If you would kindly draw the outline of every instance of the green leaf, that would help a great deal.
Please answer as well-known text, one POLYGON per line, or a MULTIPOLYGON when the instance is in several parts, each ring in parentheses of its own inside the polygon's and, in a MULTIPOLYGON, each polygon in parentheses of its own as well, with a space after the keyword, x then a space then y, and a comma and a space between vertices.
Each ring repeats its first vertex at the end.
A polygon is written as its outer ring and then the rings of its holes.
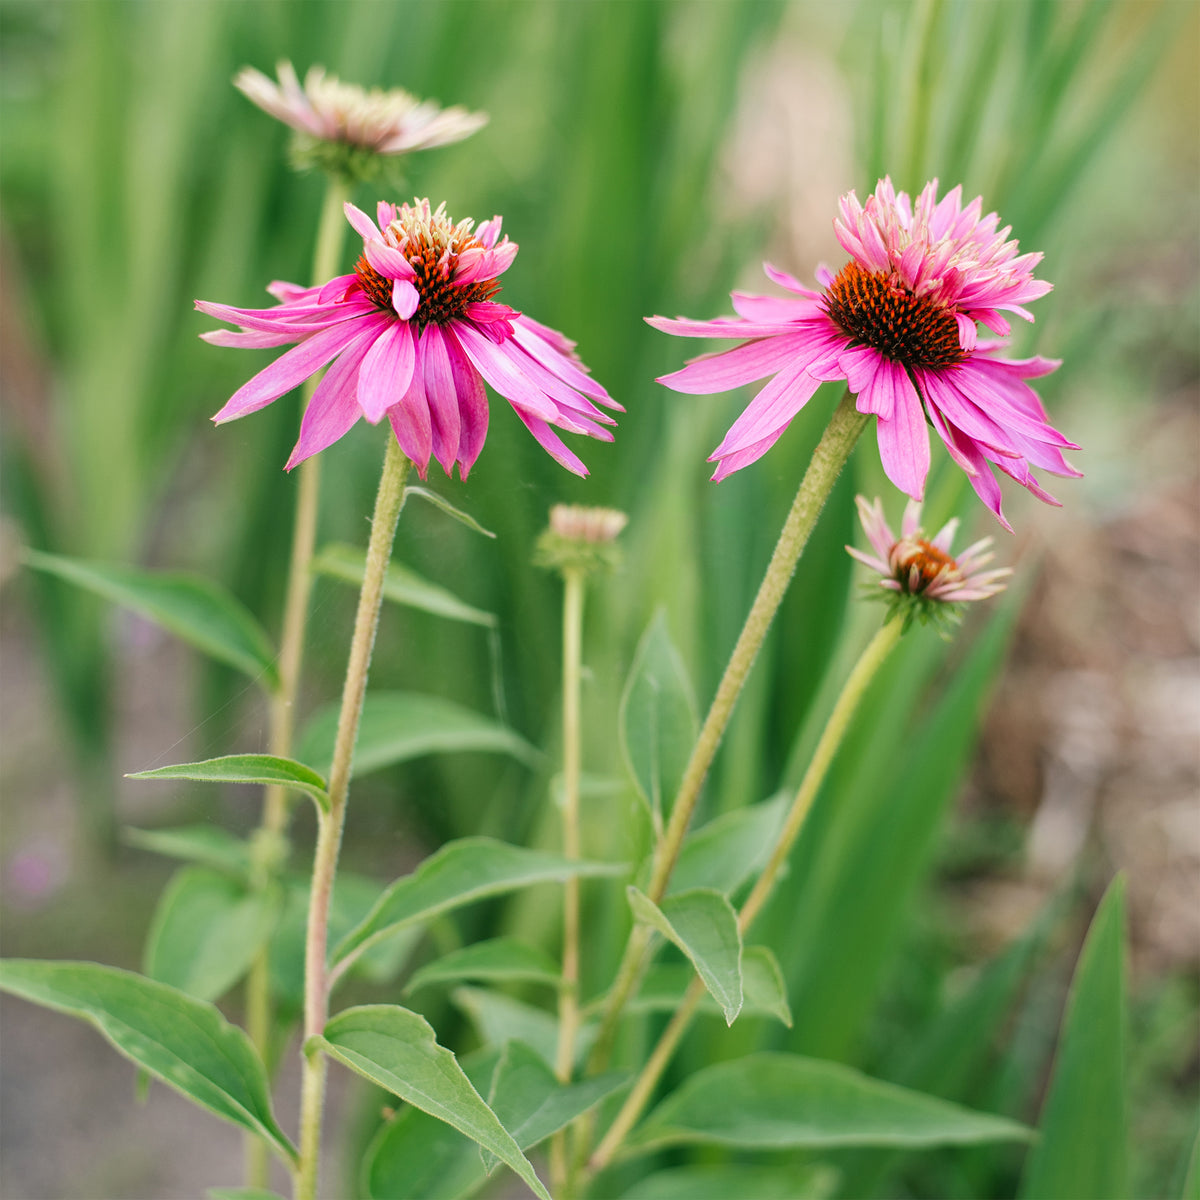
POLYGON ((369 946, 393 930, 419 923, 468 903, 545 882, 562 882, 573 876, 598 876, 618 874, 625 869, 623 865, 572 860, 486 838, 467 838, 449 843, 419 865, 415 871, 395 882, 385 890, 367 917, 336 946, 332 960, 337 963, 369 946))
POLYGON ((808 1166, 709 1165, 674 1168, 657 1172, 639 1181, 623 1194, 621 1200, 766 1200, 827 1200, 835 1194, 839 1180, 838 1171, 826 1165, 815 1164, 808 1166))
POLYGON ((1032 1132, 1014 1121, 968 1109, 868 1077, 842 1064, 779 1053, 762 1053, 703 1069, 665 1099, 633 1134, 628 1145, 639 1152, 677 1143, 705 1143, 764 1149, 842 1146, 926 1146, 1030 1139, 1032 1132))
POLYGON ((174 765, 128 774, 130 779, 179 779, 209 782, 240 783, 268 786, 278 785, 301 792, 311 797, 322 811, 328 811, 330 802, 324 778, 306 765, 293 759, 263 754, 242 754, 226 756, 198 762, 174 765))
POLYGON ((251 614, 233 595, 212 581, 191 574, 149 571, 25 550, 25 562, 34 569, 49 573, 141 614, 210 656, 242 671, 274 690, 279 682, 275 660, 276 652, 265 632, 251 614))
POLYGON ((742 972, 746 1011, 770 1014, 790 1029, 793 1022, 787 995, 786 983, 779 963, 773 951, 764 946, 744 947, 742 959, 742 972))
MULTIPOLYGON (((410 569, 393 562, 388 566, 383 585, 384 599, 452 620, 493 628, 497 625, 496 615, 468 605, 446 589, 425 579, 410 569)), ((360 587, 364 576, 365 551, 345 544, 332 544, 319 551, 313 559, 312 568, 316 572, 360 587)))
POLYGON ((1118 875, 1100 903, 1083 946, 1068 997, 1053 1074, 1040 1121, 1041 1140, 1031 1149, 1019 1193, 1023 1200, 1115 1200, 1128 1195, 1128 1128, 1125 1063, 1127 1032, 1124 932, 1124 879, 1118 875))
POLYGON ((1193 1142, 1184 1177, 1181 1193, 1181 1200, 1200 1200, 1200 1132, 1198 1132, 1193 1142))
POLYGON ((234 1187, 232 1188, 213 1188, 207 1189, 208 1200, 285 1200, 278 1193, 254 1187, 234 1187))
POLYGON ((274 928, 280 913, 279 891, 250 891, 230 876, 201 867, 185 867, 176 873, 161 896, 148 937, 145 958, 145 974, 202 1000, 216 1000, 244 976, 274 928))
MULTIPOLYGON (((775 955, 766 946, 744 947, 742 960, 743 992, 742 1016, 770 1016, 791 1027, 792 1021, 781 970, 775 955)), ((647 972, 640 991, 627 1007, 629 1013, 661 1012, 670 1013, 677 1008, 694 975, 693 969, 689 964, 656 964, 647 972)), ((700 1006, 700 1011, 716 1016, 723 1015, 720 1006, 707 995, 700 1006)))
POLYGON ((525 981, 542 983, 554 987, 559 985, 561 978, 557 965, 541 949, 510 938, 497 938, 476 943, 450 953, 422 967, 412 977, 404 990, 407 994, 434 983, 458 982, 464 979, 492 981, 525 981))
POLYGON ((670 639, 663 610, 657 612, 638 645, 618 710, 621 751, 641 797, 649 806, 656 828, 661 828, 673 802, 697 735, 698 723, 692 690, 682 659, 670 639))
POLYGON ((458 1129, 512 1168, 542 1200, 552 1200, 511 1134, 507 1131, 470 1082, 452 1053, 437 1043, 434 1030, 422 1016, 397 1006, 377 1005, 343 1010, 327 1024, 323 1036, 314 1039, 329 1055, 381 1087, 458 1129))
POLYGON ((211 1112, 265 1138, 286 1160, 295 1161, 296 1152, 272 1116, 267 1079, 262 1063, 245 1033, 225 1020, 213 1005, 196 999, 166 985, 132 973, 90 963, 10 959, 0 961, 0 988, 34 1003, 87 1020, 95 1026, 118 1051, 157 1078, 211 1112))
POLYGON ((773 849, 792 794, 782 792, 771 799, 723 814, 689 835, 683 845, 672 875, 668 895, 704 886, 729 895, 748 879, 761 871, 773 849))
MULTIPOLYGON (((483 752, 507 754, 528 765, 537 761, 539 753, 522 738, 500 723, 442 698, 403 692, 379 692, 366 695, 356 745, 352 772, 355 777, 424 755, 448 752, 483 752)), ((303 731, 296 751, 300 758, 327 768, 331 761, 340 707, 336 704, 321 709, 303 731)))
POLYGON ((443 512, 470 529, 487 537, 494 539, 497 535, 486 528, 464 511, 456 507, 440 495, 428 489, 418 486, 408 486, 406 490, 406 495, 417 496, 438 508, 443 512))
MULTIPOLYGON (((460 987, 452 993, 453 1002, 471 1021, 481 1042, 486 1045, 501 1046, 510 1041, 520 1041, 535 1050, 549 1066, 553 1065, 557 1055, 558 1023, 556 1016, 542 1009, 498 992, 469 987, 460 987)), ((596 1033, 596 1024, 590 1021, 581 1029, 576 1048, 576 1058, 588 1049, 596 1033)))
POLYGON ((196 825, 150 830, 127 827, 123 834, 125 841, 132 846, 168 857, 195 862, 231 873, 240 878, 248 877, 250 869, 250 850, 248 844, 217 825, 196 825))
MULTIPOLYGON (((488 1098, 489 1106, 523 1149, 529 1149, 563 1128, 626 1083, 629 1076, 611 1072, 576 1083, 561 1084, 540 1053, 520 1041, 509 1041, 504 1046, 493 1076, 488 1098)), ((490 1171, 497 1160, 489 1151, 480 1150, 485 1170, 490 1171)))
POLYGON ((742 958, 743 946, 736 915, 727 897, 712 889, 697 889, 664 898, 661 906, 657 906, 635 886, 627 887, 627 896, 636 921, 649 925, 669 939, 690 959, 709 992, 722 1008, 727 1024, 731 1025, 741 1010, 743 1002, 742 958))

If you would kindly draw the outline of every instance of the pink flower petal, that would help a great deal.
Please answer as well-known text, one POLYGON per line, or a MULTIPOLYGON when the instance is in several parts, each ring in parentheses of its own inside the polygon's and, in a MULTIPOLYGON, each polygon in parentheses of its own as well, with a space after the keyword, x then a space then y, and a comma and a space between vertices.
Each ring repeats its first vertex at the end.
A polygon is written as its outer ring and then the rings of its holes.
POLYGON ((443 339, 448 356, 459 408, 460 430, 458 457, 461 478, 465 480, 485 443, 489 419, 488 403, 483 379, 467 358, 450 327, 443 332, 443 339))
POLYGON ((819 387, 819 382, 805 372, 802 365, 795 364, 778 373, 757 395, 733 424, 713 456, 722 458, 746 449, 768 437, 777 437, 803 407, 819 387))
POLYGON ((442 333, 437 325, 429 324, 421 334, 421 354, 425 395, 431 418, 433 455, 447 474, 451 473, 459 451, 460 431, 460 413, 451 364, 442 333))
MULTIPOLYGON (((777 432, 746 448, 721 457, 711 478, 712 482, 720 482, 735 472, 753 463, 763 456, 778 440, 784 431, 781 427, 777 432)), ((718 457, 714 454, 708 461, 713 461, 718 457)))
POLYGON ((388 409, 387 415, 400 447, 415 465, 421 478, 425 480, 432 451, 432 431, 430 414, 424 391, 422 369, 414 369, 411 375, 409 386, 400 400, 388 409))
POLYGON ((520 409, 514 409, 518 417, 526 426, 538 442, 551 456, 558 463, 579 476, 587 477, 589 473, 585 465, 562 441, 546 422, 527 414, 520 409))
POLYGON ((405 255, 398 249, 389 245, 377 238, 371 238, 364 242, 364 254, 373 269, 386 278, 401 280, 410 280, 415 277, 415 271, 405 255))
POLYGON ((347 219, 356 232, 366 241, 371 240, 380 240, 381 232, 368 215, 347 201, 343 207, 347 219))
POLYGON ((759 380, 787 366, 809 346, 809 334, 797 333, 751 341, 729 350, 695 359, 679 371, 659 378, 658 382, 678 392, 689 394, 707 394, 723 392, 759 380))
POLYGON ((359 374, 358 385, 358 401, 365 417, 373 424, 378 423, 386 412, 404 395, 414 374, 415 350, 412 330, 406 322, 385 319, 386 325, 365 357, 359 374))
POLYGON ((895 402, 892 419, 877 419, 877 436, 882 464, 889 479, 902 491, 918 500, 922 498, 930 463, 930 450, 924 412, 918 395, 902 369, 893 367, 891 371, 895 402))
POLYGON ((559 414, 557 406, 525 377, 501 350, 470 325, 464 322, 453 322, 453 329, 466 355, 485 380, 515 407, 543 421, 555 421, 559 414))
POLYGON ((416 312, 420 298, 418 291, 407 279, 397 278, 393 284, 392 301, 393 309, 402 320, 408 320, 416 312))

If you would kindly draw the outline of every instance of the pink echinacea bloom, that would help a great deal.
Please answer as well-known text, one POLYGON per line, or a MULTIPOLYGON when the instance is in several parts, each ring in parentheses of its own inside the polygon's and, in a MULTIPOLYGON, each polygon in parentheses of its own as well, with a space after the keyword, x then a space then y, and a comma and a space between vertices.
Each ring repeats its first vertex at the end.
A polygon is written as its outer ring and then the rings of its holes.
POLYGON ((581 476, 589 472, 552 428, 612 441, 613 418, 593 404, 624 411, 588 373, 566 337, 495 300, 500 276, 514 261, 518 245, 501 236, 499 216, 474 228, 470 219, 454 224, 441 207, 433 212, 425 199, 408 206, 380 202, 377 223, 350 203, 345 206, 348 220, 364 242, 354 271, 311 289, 276 281, 267 290, 281 302, 270 309, 243 309, 197 300, 198 310, 240 328, 202 334, 212 344, 256 348, 299 343, 242 386, 213 418, 220 424, 261 409, 333 361, 305 410, 298 441, 286 465, 288 470, 340 439, 362 416, 375 425, 386 415, 402 449, 424 478, 432 455, 449 475, 456 461, 465 479, 485 443, 489 409, 484 380, 505 398, 542 447, 561 465, 581 476))
POLYGON ((980 197, 963 207, 960 186, 938 201, 936 180, 928 184, 913 203, 885 177, 863 206, 852 192, 842 197, 834 232, 851 259, 835 274, 823 265, 815 273, 822 290, 812 290, 771 264, 763 264, 768 278, 793 294, 782 297, 732 293, 736 316, 705 320, 647 318, 654 328, 686 337, 748 339, 733 349, 701 357, 658 381, 678 391, 697 395, 724 391, 773 376, 737 419, 710 459, 718 464, 712 479, 719 480, 757 460, 773 445, 823 381, 845 379, 859 412, 875 414, 880 455, 887 477, 910 497, 921 500, 931 460, 927 420, 988 508, 1007 527, 993 465, 1047 503, 1059 503, 1038 484, 1031 467, 1072 478, 1081 474, 1066 463, 1061 451, 1078 448, 1050 425, 1041 402, 1026 380, 1050 373, 1060 362, 1042 357, 1014 360, 1001 357, 1005 342, 978 340, 977 321, 1001 339, 1011 331, 1005 312, 1033 321, 1025 305, 1050 291, 1051 285, 1032 276, 1041 254, 1022 254, 994 213, 983 217, 980 197))

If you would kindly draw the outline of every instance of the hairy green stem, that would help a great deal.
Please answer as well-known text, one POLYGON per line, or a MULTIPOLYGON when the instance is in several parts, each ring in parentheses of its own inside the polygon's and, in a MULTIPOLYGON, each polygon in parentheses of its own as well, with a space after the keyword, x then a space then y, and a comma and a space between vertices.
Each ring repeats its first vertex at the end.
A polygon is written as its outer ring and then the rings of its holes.
MULTIPOLYGON (((563 570, 564 584, 563 653, 563 802, 562 812, 564 857, 575 860, 581 856, 579 802, 581 766, 581 727, 580 712, 582 621, 584 594, 584 572, 577 567, 563 570)), ((560 1082, 569 1083, 573 1072, 575 1047, 580 1021, 579 998, 579 940, 580 910, 579 879, 573 876, 564 882, 562 975, 559 996, 559 1028, 555 1070, 560 1082)), ((551 1170, 553 1191, 564 1200, 572 1194, 572 1171, 567 1142, 568 1132, 564 1130, 556 1135, 551 1145, 551 1170)))
POLYGON ((301 1102, 300 1156, 295 1187, 296 1200, 315 1200, 318 1180, 320 1138, 326 1068, 325 1056, 310 1046, 308 1040, 321 1034, 327 1021, 329 988, 327 946, 329 911, 344 823, 354 749, 383 596, 383 583, 405 494, 405 482, 410 463, 389 432, 388 446, 378 491, 342 699, 329 782, 329 810, 320 814, 314 859, 306 939, 303 1072, 301 1102))
MULTIPOLYGON (((821 510, 869 418, 856 410, 854 398, 847 391, 833 414, 807 468, 753 604, 721 680, 685 770, 666 829, 656 849, 651 879, 645 892, 655 904, 662 899, 682 846, 704 781, 741 690, 789 584, 798 561, 821 510)), ((646 926, 634 925, 608 1001, 590 1064, 592 1070, 603 1070, 607 1065, 621 1014, 640 977, 651 935, 646 926)))
MULTIPOLYGON (((269 753, 285 757, 291 754, 295 719, 295 707, 302 664, 311 582, 310 567, 315 545, 319 503, 320 459, 315 455, 300 466, 291 551, 283 617, 279 662, 279 686, 271 699, 269 714, 269 753)), ((314 251, 313 284, 320 285, 336 273, 343 247, 346 224, 343 207, 350 194, 346 183, 332 175, 327 183, 314 251)), ((288 817, 288 793, 280 786, 266 787, 259 834, 253 845, 255 887, 266 887, 287 852, 283 843, 288 817)), ((268 1061, 272 1019, 269 980, 269 952, 265 946, 252 963, 246 985, 245 1018, 247 1032, 264 1060, 268 1061)), ((269 1148, 261 1138, 248 1134, 245 1146, 245 1178, 248 1187, 266 1188, 269 1178, 269 1148)), ((301 412, 306 409, 320 379, 314 375, 302 388, 301 412)))
MULTIPOLYGON (((832 711, 791 806, 774 851, 738 915, 739 930, 744 936, 770 895, 783 865, 787 860, 852 719, 869 684, 897 644, 903 630, 903 620, 894 616, 878 631, 858 659, 832 711)), ((589 1170, 593 1173, 605 1169, 640 1116, 688 1026, 706 988, 697 976, 660 1038, 617 1115, 591 1159, 589 1170)))

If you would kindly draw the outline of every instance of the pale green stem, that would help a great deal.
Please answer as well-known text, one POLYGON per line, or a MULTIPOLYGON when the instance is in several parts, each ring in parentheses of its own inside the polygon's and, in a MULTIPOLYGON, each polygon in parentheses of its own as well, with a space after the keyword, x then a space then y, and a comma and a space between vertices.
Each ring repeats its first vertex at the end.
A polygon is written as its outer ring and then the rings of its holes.
MULTIPOLYGON (((818 516, 869 417, 856 411, 854 398, 847 391, 832 416, 806 470, 754 602, 736 644, 692 752, 674 802, 666 830, 656 849, 652 874, 646 893, 655 904, 661 900, 680 852, 703 783, 745 681, 777 611, 818 516)), ((621 1014, 639 979, 650 938, 648 927, 634 924, 607 1005, 590 1063, 592 1070, 603 1070, 607 1065, 621 1014)))
MULTIPOLYGON (((319 502, 320 458, 315 455, 300 465, 289 570, 286 587, 279 661, 279 687, 272 696, 269 713, 269 753, 285 757, 291 755, 297 695, 303 655, 311 581, 310 567, 315 545, 319 502)), ((350 187, 332 175, 327 183, 314 251, 313 285, 322 284, 337 273, 347 226, 343 209, 350 187)), ((255 886, 265 886, 284 856, 282 842, 288 820, 287 791, 280 786, 266 787, 259 835, 253 843, 255 886)), ((271 1023, 268 950, 265 946, 255 959, 246 980, 246 1030, 265 1061, 269 1058, 271 1023)), ((248 1134, 245 1145, 245 1179, 248 1187, 266 1188, 269 1177, 269 1150, 264 1140, 248 1134)), ((316 375, 304 383, 300 411, 306 409, 320 379, 316 375)))
POLYGON ((329 987, 327 953, 329 911, 344 823, 353 755, 382 600, 384 579, 404 498, 409 461, 390 435, 376 503, 342 699, 328 788, 330 810, 320 814, 310 893, 305 966, 304 1041, 299 1162, 295 1190, 296 1200, 315 1200, 319 1168, 319 1151, 326 1066, 324 1055, 310 1045, 308 1040, 321 1034, 327 1021, 329 987))
MULTIPOLYGON (((584 573, 576 568, 564 569, 563 668, 563 846, 566 859, 579 859, 581 854, 579 804, 581 764, 581 727, 580 712, 582 621, 584 594, 584 573)), ((562 975, 559 996, 559 1027, 555 1072, 562 1083, 570 1082, 573 1070, 575 1046, 580 1022, 579 1001, 579 944, 580 902, 578 877, 571 877, 564 882, 562 975)), ((564 1200, 571 1194, 571 1171, 567 1143, 568 1132, 564 1130, 555 1136, 551 1146, 552 1189, 564 1200)))
MULTIPOLYGON (((896 645, 903 630, 903 620, 894 616, 879 630, 858 659, 832 711, 791 806, 772 856, 738 914, 739 932, 744 936, 765 903, 796 841, 852 719, 869 684, 896 645)), ((694 977, 679 1008, 669 1022, 608 1131, 590 1160, 589 1171, 594 1174, 607 1166, 642 1113, 691 1020, 706 988, 698 977, 694 977)))

